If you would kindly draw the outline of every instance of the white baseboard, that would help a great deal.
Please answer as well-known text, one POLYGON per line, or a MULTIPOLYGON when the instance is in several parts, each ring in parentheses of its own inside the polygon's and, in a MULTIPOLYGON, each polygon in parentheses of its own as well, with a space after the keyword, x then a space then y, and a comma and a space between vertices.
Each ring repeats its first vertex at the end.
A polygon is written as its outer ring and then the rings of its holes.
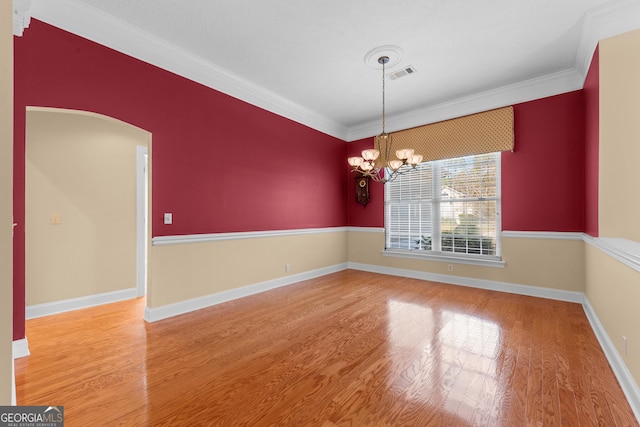
POLYGON ((165 319, 240 298, 252 295, 273 289, 293 284, 301 281, 315 278, 347 269, 347 263, 332 266, 284 277, 217 293, 189 300, 154 308, 145 308, 144 319, 148 322, 153 322, 165 319))
POLYGON ((15 359, 25 357, 30 355, 27 338, 26 337, 19 340, 13 341, 12 350, 12 354, 13 358, 12 363, 11 392, 12 390, 11 401, 11 405, 16 407, 17 403, 16 387, 15 376, 15 359))
POLYGON ((17 359, 31 355, 30 354, 27 337, 24 338, 19 340, 13 341, 13 345, 12 349, 13 359, 17 359))
POLYGON ((111 303, 136 298, 138 289, 134 288, 81 297, 30 306, 26 306, 26 320, 80 309, 111 303))
POLYGON ((413 278, 443 283, 497 291, 543 298, 578 303, 582 303, 584 299, 584 294, 580 292, 569 291, 525 285, 500 282, 457 276, 431 273, 419 271, 365 264, 349 262, 347 266, 351 269, 365 271, 402 277, 413 278))
POLYGON ((583 304, 584 311, 612 369, 637 419, 640 420, 640 389, 627 367, 599 319, 589 301, 585 296, 583 304))
POLYGON ((12 369, 11 382, 12 380, 11 387, 11 393, 12 391, 11 398, 11 405, 16 407, 17 403, 16 389, 15 374, 15 363, 16 362, 12 361, 12 369))
MULTIPOLYGON (((605 354, 637 419, 640 420, 640 389, 625 364, 585 295, 580 292, 568 291, 464 277, 432 273, 366 264, 349 262, 267 281, 198 298, 154 308, 145 308, 144 320, 154 322, 251 295, 344 270, 351 269, 424 280, 496 291, 577 303, 582 304, 586 315, 605 354)), ((134 298, 136 297, 136 288, 27 307, 27 319, 134 298)), ((28 342, 25 338, 13 342, 13 352, 14 358, 29 356, 28 342)), ((13 387, 12 404, 15 404, 15 372, 12 372, 13 387)))

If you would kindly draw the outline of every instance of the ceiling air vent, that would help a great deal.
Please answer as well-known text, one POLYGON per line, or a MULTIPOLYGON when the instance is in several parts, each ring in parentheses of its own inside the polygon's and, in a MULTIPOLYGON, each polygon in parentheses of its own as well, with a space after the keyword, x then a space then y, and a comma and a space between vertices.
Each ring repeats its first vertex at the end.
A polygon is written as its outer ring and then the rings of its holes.
POLYGON ((414 73, 416 73, 416 69, 412 66, 410 65, 406 67, 405 67, 400 70, 390 73, 387 75, 393 80, 398 79, 414 73))

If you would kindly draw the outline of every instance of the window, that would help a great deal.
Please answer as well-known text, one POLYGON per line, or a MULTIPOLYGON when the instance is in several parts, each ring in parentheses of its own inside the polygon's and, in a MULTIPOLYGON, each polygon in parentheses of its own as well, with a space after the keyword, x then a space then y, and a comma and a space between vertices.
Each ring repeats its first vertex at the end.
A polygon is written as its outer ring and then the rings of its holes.
POLYGON ((500 260, 500 152, 421 163, 415 170, 399 176, 393 181, 385 183, 385 252, 394 251, 425 255, 496 260, 500 260))

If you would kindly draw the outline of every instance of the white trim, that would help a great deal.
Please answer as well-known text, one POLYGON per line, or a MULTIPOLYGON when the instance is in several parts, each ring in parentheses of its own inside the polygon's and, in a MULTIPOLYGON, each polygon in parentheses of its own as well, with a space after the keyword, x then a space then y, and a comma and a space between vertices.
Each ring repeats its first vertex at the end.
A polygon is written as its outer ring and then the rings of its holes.
POLYGON ((358 270, 396 276, 405 277, 490 290, 582 304, 585 314, 615 375, 636 418, 640 421, 640 389, 598 318, 595 311, 584 293, 532 286, 446 275, 372 265, 348 262, 348 268, 358 270))
POLYGON ((539 231, 502 231, 502 237, 511 238, 523 238, 538 239, 561 240, 584 240, 586 234, 579 232, 561 232, 539 231))
POLYGON ((623 0, 615 2, 611 1, 592 9, 586 13, 579 47, 577 53, 575 63, 575 67, 583 76, 583 82, 587 75, 594 51, 599 41, 611 37, 640 28, 640 3, 636 0, 623 0))
POLYGON ((157 246, 179 244, 220 241, 272 237, 276 237, 325 233, 342 232, 348 231, 347 227, 330 227, 326 228, 315 228, 303 229, 281 230, 255 231, 243 232, 216 233, 204 234, 178 235, 168 236, 158 236, 152 238, 152 245, 157 246))
POLYGON ((31 0, 13 0, 13 35, 18 36, 22 36, 25 28, 29 27, 31 17, 30 14, 31 0))
POLYGON ((136 146, 136 280, 137 296, 141 297, 145 295, 147 280, 147 269, 146 265, 147 253, 147 244, 146 240, 147 232, 146 204, 147 202, 145 185, 147 182, 146 178, 148 147, 144 146, 136 146))
POLYGON ((347 263, 332 266, 279 278, 217 293, 189 300, 154 308, 145 307, 144 319, 148 322, 154 322, 201 309, 248 296, 311 279, 347 269, 347 263))
POLYGON ((380 233, 384 233, 385 230, 384 227, 358 227, 351 226, 347 227, 347 232, 369 232, 380 233))
POLYGON ((561 232, 513 231, 502 231, 502 237, 507 238, 525 238, 538 239, 561 240, 580 240, 589 244, 634 270, 640 272, 640 243, 627 239, 622 238, 594 237, 585 233, 577 232, 561 232))
MULTIPOLYGON (((503 107, 582 89, 584 79, 576 70, 572 68, 510 85, 490 90, 439 104, 417 109, 400 115, 386 116, 387 132, 392 132, 438 122, 503 107)), ((379 133, 380 121, 371 121, 348 129, 347 141, 354 141, 374 135, 379 133)))
POLYGON ((17 396, 15 376, 15 359, 22 358, 30 355, 27 337, 19 340, 12 341, 12 366, 11 389, 12 392, 11 397, 11 405, 16 407, 17 403, 17 396))
POLYGON ((612 369, 618 381, 637 420, 640 420, 640 389, 616 348, 596 314, 588 299, 585 295, 582 305, 586 315, 612 369))
MULTIPOLYGON (((33 0, 29 13, 33 17, 108 47, 187 78, 251 104, 346 141, 353 141, 379 133, 379 122, 373 121, 348 128, 330 119, 261 87, 235 74, 112 16, 76 0, 33 0)), ((601 39, 626 32, 640 27, 640 7, 637 0, 627 0, 606 3, 585 13, 582 36, 573 67, 558 72, 413 111, 387 118, 388 130, 395 131, 414 127, 581 89, 596 45, 601 39)))
POLYGON ((26 357, 30 355, 29 347, 27 338, 25 338, 13 341, 12 346, 12 351, 13 359, 16 359, 26 357))
MULTIPOLYGON (((411 278, 496 291, 582 304, 586 315, 611 367, 615 374, 636 417, 640 421, 640 389, 620 356, 586 296, 580 292, 569 291, 525 285, 410 270, 359 263, 349 262, 307 272, 267 281, 190 300, 155 308, 145 308, 144 320, 154 322, 214 305, 296 283, 347 269, 359 270, 401 277, 411 278)), ((534 238, 542 238, 578 240, 577 235, 582 233, 509 232, 519 237, 534 238)), ((609 254, 607 250, 599 244, 603 240, 587 236, 584 240, 609 254)), ((95 297, 78 298, 59 302, 67 308, 82 300, 90 299, 95 302, 95 297)), ((32 310, 52 306, 58 303, 27 307, 27 319, 40 316, 29 316, 32 310)), ((17 348, 25 347, 28 355, 28 343, 25 337, 24 343, 14 342, 14 358, 18 353, 17 348)), ((135 289, 99 295, 98 297, 121 295, 128 292, 135 296, 135 289)), ((15 374, 13 370, 12 404, 15 404, 15 374)), ((366 232, 377 232, 381 229, 363 227, 366 232)), ((349 227, 349 231, 361 231, 361 227, 349 227)), ((82 308, 97 304, 85 305, 82 308)))
MULTIPOLYGON (((502 194, 502 153, 496 155, 497 159, 496 160, 497 169, 496 167, 496 193, 499 197, 496 204, 496 237, 495 241, 496 245, 495 249, 495 253, 498 259, 502 262, 502 249, 503 251, 502 234, 503 227, 502 202, 503 199, 502 194)), ((501 266, 504 267, 504 264, 501 266)))
POLYGON ((347 267, 351 269, 365 271, 395 276, 411 278, 476 288, 529 296, 578 303, 582 303, 585 294, 579 292, 562 290, 517 284, 465 277, 432 273, 420 271, 349 262, 347 267))
POLYGON ((16 407, 17 403, 16 389, 15 372, 15 361, 12 360, 11 366, 12 364, 11 385, 11 405, 16 407))
POLYGON ((344 126, 292 101, 259 86, 239 76, 179 47, 84 3, 76 0, 34 0, 30 16, 80 36, 199 83, 248 103, 341 139, 345 138, 347 130, 344 126))
POLYGON ((26 320, 76 310, 106 304, 136 298, 137 292, 136 288, 121 290, 98 294, 75 298, 30 306, 26 306, 26 320))
POLYGON ((589 244, 634 270, 640 272, 640 243, 625 239, 619 238, 595 238, 586 234, 584 240, 589 244))

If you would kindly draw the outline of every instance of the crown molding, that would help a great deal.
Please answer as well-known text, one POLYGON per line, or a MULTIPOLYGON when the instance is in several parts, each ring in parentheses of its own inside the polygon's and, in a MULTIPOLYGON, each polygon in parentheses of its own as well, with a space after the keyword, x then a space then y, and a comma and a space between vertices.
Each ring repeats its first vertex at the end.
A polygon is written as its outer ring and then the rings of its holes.
MULTIPOLYGON (((490 110, 581 89, 584 80, 574 68, 554 73, 468 96, 447 102, 423 108, 407 113, 386 118, 387 129, 391 131, 397 131, 490 110)), ((346 141, 353 141, 377 134, 380 130, 380 121, 371 121, 349 129, 346 141)))
POLYGON ((593 54, 599 41, 611 37, 640 28, 640 1, 636 0, 613 0, 599 7, 592 9, 586 13, 583 25, 582 34, 575 61, 575 68, 581 75, 583 84, 589 69, 593 54))
POLYGON ((253 105, 335 137, 345 139, 347 128, 304 107, 259 86, 231 72, 133 26, 76 0, 33 0, 32 17, 130 56, 174 73, 253 105))
MULTIPOLYGON (((401 115, 387 117, 387 128, 393 131, 397 131, 515 104, 582 89, 596 46, 600 40, 640 28, 640 0, 613 0, 587 12, 584 17, 582 33, 573 68, 465 97, 417 110, 401 115)), ((371 136, 379 133, 380 127, 379 121, 372 121, 349 128, 347 141, 353 141, 371 136)))
POLYGON ((29 26, 31 17, 30 12, 31 4, 31 0, 13 0, 13 35, 18 36, 18 37, 22 36, 25 28, 29 26))
MULTIPOLYGON (((315 112, 248 81, 233 73, 122 21, 76 0, 14 0, 14 4, 32 4, 25 9, 23 22, 27 25, 30 16, 143 61, 159 67, 261 108, 345 141, 352 141, 372 136, 379 132, 379 121, 371 121, 348 128, 315 112)), ((582 35, 573 68, 483 92, 387 118, 388 129, 396 131, 555 95, 581 89, 597 43, 602 39, 640 28, 640 0, 613 0, 589 11, 584 17, 582 35)))

